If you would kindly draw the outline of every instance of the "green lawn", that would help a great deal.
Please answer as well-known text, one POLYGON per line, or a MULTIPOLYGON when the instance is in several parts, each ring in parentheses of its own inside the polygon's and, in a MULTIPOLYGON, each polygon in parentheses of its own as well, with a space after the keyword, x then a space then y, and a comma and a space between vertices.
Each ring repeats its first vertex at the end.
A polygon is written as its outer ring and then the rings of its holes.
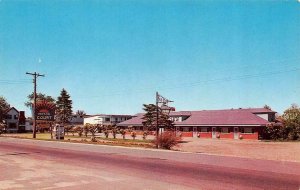
MULTIPOLYGON (((102 143, 107 144, 107 143, 115 145, 125 145, 123 146, 134 145, 140 146, 144 145, 152 143, 151 142, 151 140, 145 140, 137 139, 133 140, 132 138, 128 139, 124 139, 116 138, 117 139, 112 138, 96 137, 96 140, 99 142, 96 144, 100 144, 102 143)), ((80 142, 84 142, 82 143, 89 142, 90 142, 91 137, 89 134, 88 137, 83 136, 79 137, 78 135, 65 135, 65 141, 80 142)), ((33 139, 33 137, 32 133, 9 133, 1 135, 4 136, 9 137, 22 138, 33 139)), ((49 133, 37 133, 36 135, 36 139, 39 140, 51 140, 51 134, 49 133)), ((55 138, 54 134, 53 137, 54 138, 55 138)))

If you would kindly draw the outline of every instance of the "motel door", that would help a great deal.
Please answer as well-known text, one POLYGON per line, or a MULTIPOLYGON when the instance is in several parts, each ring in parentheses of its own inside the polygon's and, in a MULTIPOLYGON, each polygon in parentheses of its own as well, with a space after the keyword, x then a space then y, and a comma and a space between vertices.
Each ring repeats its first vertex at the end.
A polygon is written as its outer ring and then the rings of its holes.
POLYGON ((234 139, 238 139, 238 131, 239 133, 238 127, 234 127, 234 139))
POLYGON ((197 127, 193 127, 193 137, 197 137, 197 127))
POLYGON ((212 127, 212 138, 216 138, 216 127, 212 127))

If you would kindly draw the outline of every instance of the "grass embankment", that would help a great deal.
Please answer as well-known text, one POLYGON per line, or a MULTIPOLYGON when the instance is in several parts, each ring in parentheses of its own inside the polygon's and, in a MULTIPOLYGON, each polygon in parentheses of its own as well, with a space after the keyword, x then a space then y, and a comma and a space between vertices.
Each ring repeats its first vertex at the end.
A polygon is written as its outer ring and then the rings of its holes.
MULTIPOLYGON (((139 147, 150 148, 154 147, 150 140, 144 140, 138 139, 132 140, 134 139, 107 138, 96 136, 96 142, 92 142, 91 140, 91 136, 89 134, 87 137, 83 136, 80 137, 75 135, 65 135, 65 139, 59 141, 66 142, 82 143, 93 144, 100 144, 120 146, 133 147, 139 147)), ((49 133, 37 133, 36 135, 36 139, 33 139, 33 137, 32 133, 14 133, 16 134, 10 133, 12 134, 2 134, 3 137, 24 138, 22 139, 44 140, 49 141, 57 141, 54 135, 53 134, 53 139, 51 139, 51 134, 49 133)))

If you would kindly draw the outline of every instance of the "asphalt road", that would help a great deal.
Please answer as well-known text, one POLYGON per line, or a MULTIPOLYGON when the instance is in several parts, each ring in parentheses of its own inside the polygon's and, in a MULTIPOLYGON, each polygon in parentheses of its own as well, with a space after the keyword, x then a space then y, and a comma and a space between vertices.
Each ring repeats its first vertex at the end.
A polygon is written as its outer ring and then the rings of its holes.
POLYGON ((231 157, 226 157, 202 154, 174 152, 175 151, 162 151, 93 145, 39 141, 26 140, 6 138, 0 138, 0 189, 110 189, 128 189, 132 190, 137 189, 153 190, 174 189, 246 189, 300 189, 300 163, 259 160, 231 157))

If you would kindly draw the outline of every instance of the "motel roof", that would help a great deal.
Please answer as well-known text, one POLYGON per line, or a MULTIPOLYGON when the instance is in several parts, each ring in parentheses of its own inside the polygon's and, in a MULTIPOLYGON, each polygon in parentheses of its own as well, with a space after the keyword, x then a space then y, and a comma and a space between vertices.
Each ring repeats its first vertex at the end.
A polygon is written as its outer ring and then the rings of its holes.
MULTIPOLYGON (((263 108, 251 108, 243 109, 239 108, 239 109, 215 110, 188 111, 171 112, 170 115, 172 117, 187 116, 187 119, 180 122, 175 122, 175 126, 214 126, 218 125, 220 126, 225 125, 223 126, 232 125, 251 125, 260 126, 265 125, 269 123, 268 121, 256 115, 256 114, 269 113, 277 113, 271 110, 263 108)), ((142 117, 143 117, 144 113, 140 113, 135 115, 132 119, 119 123, 118 126, 141 126, 143 121, 142 117)))
POLYGON ((85 115, 84 118, 88 118, 97 116, 106 117, 132 117, 132 115, 128 115, 116 114, 97 114, 93 115, 85 115))

